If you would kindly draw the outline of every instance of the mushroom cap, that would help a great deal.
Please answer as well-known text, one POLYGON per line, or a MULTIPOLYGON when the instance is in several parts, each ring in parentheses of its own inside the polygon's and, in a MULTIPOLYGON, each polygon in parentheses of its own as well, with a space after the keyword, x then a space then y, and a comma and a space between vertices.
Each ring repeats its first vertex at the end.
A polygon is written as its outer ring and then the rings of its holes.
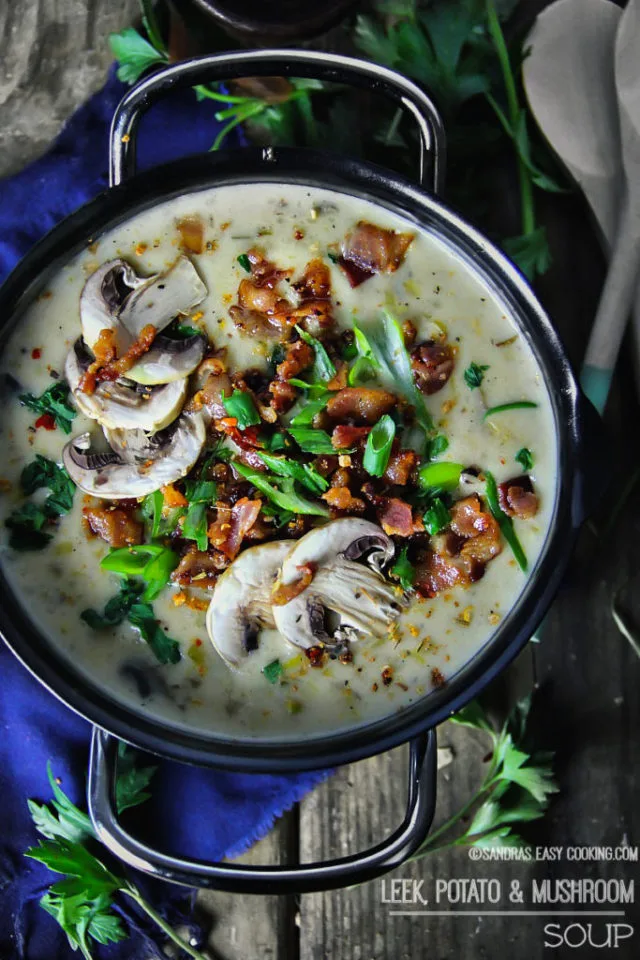
POLYGON ((79 358, 82 354, 82 341, 77 341, 67 355, 65 374, 77 406, 88 417, 111 429, 141 429, 149 433, 160 431, 169 425, 179 414, 186 398, 188 383, 186 378, 154 387, 140 388, 122 381, 100 383, 92 394, 83 393, 79 387, 84 368, 79 358))
POLYGON ((184 339, 174 339, 160 335, 155 339, 151 348, 126 374, 127 378, 141 384, 150 385, 165 384, 189 376, 202 360, 206 347, 206 338, 198 334, 184 339))
POLYGON ((384 636, 406 605, 406 599, 398 587, 388 582, 381 572, 382 567, 393 557, 394 544, 379 526, 368 521, 346 517, 315 529, 300 539, 284 559, 279 580, 286 585, 300 578, 299 568, 308 564, 315 564, 316 571, 311 583, 287 604, 272 609, 278 631, 292 644, 307 649, 320 643, 332 644, 337 626, 353 640, 360 634, 384 636), (366 558, 367 563, 357 562, 366 558))
POLYGON ((113 259, 103 264, 88 277, 80 296, 80 316, 83 340, 93 350, 102 330, 111 329, 116 330, 116 348, 120 356, 132 342, 132 337, 119 321, 118 312, 129 295, 145 281, 139 278, 131 266, 123 259, 113 259))
POLYGON ((181 254, 169 269, 161 274, 145 279, 126 300, 119 314, 119 319, 134 340, 139 337, 144 327, 149 324, 154 325, 158 334, 174 319, 180 315, 186 316, 190 310, 204 300, 208 292, 195 267, 189 258, 181 254))
POLYGON ((242 552, 217 581, 206 616, 206 627, 212 643, 222 658, 234 667, 249 653, 248 644, 260 628, 275 627, 271 597, 271 592, 283 560, 292 547, 291 541, 274 541, 249 548, 242 552))
POLYGON ((205 441, 206 433, 202 417, 198 414, 184 414, 167 430, 159 432, 148 438, 145 446, 139 431, 131 431, 131 446, 126 435, 129 431, 104 431, 113 449, 106 453, 92 453, 91 448, 91 435, 86 433, 72 439, 63 449, 63 463, 74 483, 85 492, 104 499, 121 499, 142 497, 185 476, 197 460, 205 441))

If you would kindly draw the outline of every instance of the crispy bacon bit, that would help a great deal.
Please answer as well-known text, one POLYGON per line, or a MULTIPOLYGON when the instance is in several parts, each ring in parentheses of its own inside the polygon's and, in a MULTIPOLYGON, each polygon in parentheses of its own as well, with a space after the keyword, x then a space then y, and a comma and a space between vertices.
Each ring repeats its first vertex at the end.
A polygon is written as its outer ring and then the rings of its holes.
POLYGON ((328 414, 332 419, 341 421, 348 420, 373 425, 396 405, 397 399, 394 394, 382 389, 362 387, 347 387, 330 398, 326 408, 328 414))
POLYGON ((307 264, 304 270, 302 278, 293 284, 294 288, 300 296, 301 300, 324 299, 329 299, 331 296, 331 280, 329 267, 319 258, 315 258, 307 264))
POLYGON ((271 604, 275 606, 284 606, 294 599, 307 588, 312 581, 315 573, 316 567, 314 563, 308 563, 297 567, 301 574, 299 579, 287 584, 277 581, 271 593, 271 604))
POLYGON ((500 483, 498 489, 500 506, 507 515, 527 519, 536 515, 539 505, 538 498, 534 491, 531 479, 528 475, 522 475, 500 483))
POLYGON ((351 492, 347 486, 333 486, 321 496, 333 510, 358 514, 364 513, 365 507, 365 502, 361 499, 353 496, 351 492))
POLYGON ((381 678, 384 686, 389 686, 393 681, 393 674, 394 676, 393 666, 388 665, 383 668, 381 674, 381 678))
POLYGON ((199 254, 203 253, 204 247, 204 224, 201 218, 196 215, 191 215, 185 217, 178 221, 176 225, 181 239, 181 247, 184 251, 199 254))
POLYGON ((407 348, 413 346, 417 335, 417 330, 414 324, 411 320, 407 319, 402 324, 402 330, 404 342, 407 348))
POLYGON ((250 500, 246 497, 242 497, 230 510, 226 507, 219 507, 216 521, 208 527, 208 535, 210 542, 230 560, 234 560, 240 549, 243 540, 246 534, 256 522, 262 506, 262 500, 250 500))
POLYGON ((342 363, 337 369, 336 373, 326 385, 328 390, 335 391, 341 390, 347 387, 348 381, 348 375, 349 369, 347 363, 342 363))
POLYGON ((235 325, 249 335, 268 337, 279 337, 285 334, 285 325, 281 316, 276 315, 278 306, 285 311, 290 305, 282 298, 277 289, 277 285, 291 273, 287 270, 280 270, 266 258, 260 249, 252 248, 247 253, 251 269, 251 277, 241 280, 238 291, 238 302, 229 311, 235 325))
POLYGON ((490 513, 483 511, 479 498, 476 494, 455 502, 452 508, 452 521, 449 529, 431 539, 429 548, 416 565, 416 589, 425 596, 434 597, 440 592, 457 584, 467 586, 483 577, 487 563, 501 552, 502 546, 498 524, 490 513))
POLYGON ((446 681, 441 671, 437 668, 433 668, 431 672, 431 682, 435 688, 440 688, 446 685, 446 681))
POLYGON ((201 401, 211 416, 215 418, 222 418, 226 417, 226 411, 222 400, 231 396, 233 391, 231 381, 229 376, 225 371, 218 374, 211 372, 205 382, 201 392, 201 401))
POLYGON ((173 484, 169 484, 162 487, 161 490, 164 500, 165 507, 171 508, 187 506, 188 502, 184 494, 175 488, 173 484))
MULTIPOLYGON (((120 358, 111 360, 103 364, 96 359, 89 367, 81 379, 79 389, 83 392, 90 394, 94 392, 97 384, 103 382, 112 382, 127 373, 150 348, 156 336, 157 331, 155 325, 147 324, 143 328, 138 338, 120 358)), ((100 337, 106 332, 102 330, 100 337)))
POLYGON ((112 362, 116 357, 116 353, 115 330, 106 328, 101 330, 98 338, 93 348, 94 356, 94 360, 89 366, 81 378, 79 384, 79 390, 88 394, 92 394, 95 390, 96 384, 96 377, 97 371, 106 364, 112 362))
POLYGON ((297 392, 296 388, 285 381, 277 380, 273 380, 269 386, 269 391, 272 395, 270 405, 277 414, 282 414, 287 412, 293 405, 297 398, 297 392))
POLYGON ((367 426, 363 426, 359 427, 346 424, 338 424, 333 430, 331 437, 332 446, 336 449, 349 449, 360 440, 367 436, 371 432, 371 427, 367 426))
POLYGON ((116 508, 88 507, 83 508, 83 516, 91 532, 100 537, 113 547, 122 547, 141 544, 144 530, 142 523, 133 516, 135 508, 129 509, 120 506, 116 508))
POLYGON ((388 535, 395 535, 405 537, 409 537, 414 531, 414 524, 412 514, 411 506, 399 498, 385 498, 387 502, 378 510, 378 519, 381 526, 388 535))
POLYGON ((454 368, 454 353, 451 345, 430 340, 420 344, 411 352, 411 363, 416 384, 422 393, 430 395, 440 390, 449 379, 454 368))
POLYGON ((409 247, 414 238, 414 234, 396 232, 382 228, 366 221, 359 221, 355 229, 347 235, 342 244, 342 254, 338 259, 338 263, 345 273, 352 287, 356 287, 375 274, 395 272, 402 263, 409 247))
POLYGON ((310 366, 314 360, 314 349, 302 339, 286 345, 285 359, 276 367, 277 377, 281 380, 286 381, 293 377, 298 377, 299 374, 310 366))
POLYGON ((304 651, 310 663, 310 667, 319 668, 323 667, 326 660, 326 651, 323 645, 316 645, 308 648, 304 651))
POLYGON ((418 462, 419 458, 416 452, 409 449, 405 450, 393 449, 384 475, 384 479, 388 484, 405 485, 409 482, 410 477, 418 462))
POLYGON ((188 585, 205 589, 214 586, 218 576, 229 564, 227 557, 222 553, 216 550, 198 551, 195 544, 189 548, 172 574, 170 579, 184 586, 188 585))

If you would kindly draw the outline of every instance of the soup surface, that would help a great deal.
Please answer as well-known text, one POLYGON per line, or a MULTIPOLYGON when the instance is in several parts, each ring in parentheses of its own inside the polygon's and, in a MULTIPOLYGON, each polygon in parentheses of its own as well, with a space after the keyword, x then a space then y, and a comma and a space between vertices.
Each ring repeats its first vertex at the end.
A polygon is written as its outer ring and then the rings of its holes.
MULTIPOLYGON (((493 637, 527 583, 544 544, 556 498, 556 444, 552 410, 544 379, 524 336, 494 297, 442 241, 377 205, 342 194, 299 186, 254 185, 211 189, 160 204, 107 233, 64 267, 16 324, 1 361, 8 392, 3 412, 2 567, 34 620, 77 669, 131 707, 193 729, 236 737, 291 737, 361 724, 403 709, 447 681, 493 637), (167 330, 169 363, 198 363, 182 386, 136 386, 130 375, 149 355, 145 318, 156 318, 152 286, 132 350, 102 334, 104 312, 81 320, 80 301, 85 282, 109 261, 123 259, 140 278, 160 274, 173 280, 180 255, 194 266, 205 290, 181 289, 167 330), (67 464, 79 490, 60 472, 65 444, 87 431, 107 451, 100 423, 79 410, 106 409, 119 382, 144 410, 160 396, 162 428, 182 411, 203 426, 184 476, 162 473, 161 493, 152 492, 156 452, 121 473, 133 441, 117 429, 117 457, 102 470, 78 446, 67 464), (345 538, 374 526, 379 535, 378 554, 367 549, 346 564, 345 538), (65 401, 70 351, 93 322, 94 342, 74 352, 81 378, 65 401), (294 608, 309 616, 303 649, 290 629, 294 608), (254 580, 268 578, 265 610, 256 612, 254 580), (281 562, 305 533, 307 538, 286 572, 281 562), (266 543, 286 541, 283 550, 258 553, 266 543), (167 414, 164 396, 184 390, 167 414), (219 604, 206 624, 207 607, 217 595, 219 604), (342 601, 353 577, 363 581, 342 601), (113 554, 112 570, 100 565, 113 554), (315 528, 330 523, 319 539, 315 528)), ((133 315, 131 291, 114 282, 110 291, 113 329, 133 315)))

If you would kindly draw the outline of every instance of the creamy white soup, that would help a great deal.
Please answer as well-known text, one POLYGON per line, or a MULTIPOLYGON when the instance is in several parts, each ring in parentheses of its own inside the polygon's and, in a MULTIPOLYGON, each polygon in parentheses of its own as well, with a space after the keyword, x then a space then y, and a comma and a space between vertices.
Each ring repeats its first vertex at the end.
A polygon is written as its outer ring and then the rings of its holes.
POLYGON ((442 241, 382 207, 342 194, 305 186, 254 185, 214 188, 159 204, 107 233, 63 267, 17 323, 1 360, 5 384, 1 489, 3 570, 34 621, 75 668, 133 708, 200 732, 255 739, 324 734, 400 711, 449 681, 492 637, 524 589, 544 545, 556 501, 556 444, 552 408, 543 375, 525 337, 495 297, 442 241), (57 383, 53 403, 38 400, 57 383), (97 461, 81 436, 105 457, 97 461))

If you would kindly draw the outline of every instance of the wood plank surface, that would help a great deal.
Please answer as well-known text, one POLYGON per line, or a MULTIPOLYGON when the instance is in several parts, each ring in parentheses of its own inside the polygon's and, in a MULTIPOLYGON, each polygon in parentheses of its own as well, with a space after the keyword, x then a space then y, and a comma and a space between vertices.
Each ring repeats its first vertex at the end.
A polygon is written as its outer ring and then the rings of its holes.
MULTIPOLYGON (((543 737, 556 754, 561 791, 548 817, 531 831, 535 843, 562 846, 639 843, 638 795, 640 760, 640 664, 613 624, 609 609, 614 592, 621 587, 636 623, 640 620, 640 595, 636 545, 640 531, 637 495, 629 501, 614 531, 604 542, 584 533, 571 574, 547 619, 539 646, 531 645, 494 691, 497 704, 524 692, 536 678, 541 687, 543 737)), ((544 950, 541 919, 422 917, 393 917, 382 899, 382 884, 377 881, 356 888, 295 898, 245 897, 209 892, 200 893, 199 906, 213 922, 208 946, 216 960, 460 960, 540 960, 544 957, 603 956, 606 951, 544 950)), ((21 4, 0 1, 0 176, 15 171, 44 150, 73 109, 102 84, 111 56, 105 41, 108 33, 129 24, 137 14, 137 0, 26 0, 21 4)), ((296 862, 339 856, 374 843, 401 820, 405 799, 406 747, 343 769, 313 793, 243 858, 248 862, 296 862)), ((579 364, 601 284, 604 267, 582 203, 577 198, 552 196, 541 199, 541 221, 550 224, 555 267, 538 284, 539 294, 566 341, 574 364, 579 364)), ((526 885, 532 878, 637 877, 637 864, 497 863, 472 862, 464 849, 447 850, 394 872, 394 878, 422 880, 430 900, 438 878, 498 878, 506 891, 514 879, 526 885)), ((486 743, 482 735, 447 724, 440 731, 440 746, 452 749, 453 761, 439 772, 436 826, 461 807, 481 779, 486 743)), ((601 451, 601 470, 613 477, 616 490, 635 456, 629 437, 637 427, 638 405, 631 374, 623 357, 608 418, 610 447, 601 451)), ((508 192, 495 229, 500 233, 513 215, 508 192)), ((543 6, 539 0, 522 0, 520 17, 543 6)), ((619 958, 637 957, 637 947, 617 950, 619 958)))

